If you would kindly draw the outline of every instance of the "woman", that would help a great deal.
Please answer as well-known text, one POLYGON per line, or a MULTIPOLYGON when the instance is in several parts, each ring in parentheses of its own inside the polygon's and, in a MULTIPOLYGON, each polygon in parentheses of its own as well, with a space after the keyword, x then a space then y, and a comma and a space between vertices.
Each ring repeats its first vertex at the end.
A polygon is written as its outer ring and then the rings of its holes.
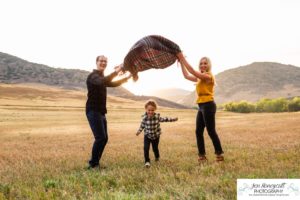
POLYGON ((214 77, 211 72, 211 62, 209 58, 205 57, 200 59, 199 67, 199 71, 194 70, 184 57, 182 53, 178 53, 177 56, 181 65, 182 72, 185 78, 193 82, 197 82, 196 87, 196 91, 198 96, 197 101, 198 107, 199 107, 196 120, 196 134, 197 142, 199 157, 198 161, 205 161, 207 160, 206 156, 204 138, 204 128, 206 127, 208 133, 213 143, 215 151, 216 157, 216 161, 224 161, 222 146, 219 138, 215 128, 215 123, 216 105, 214 101, 214 86, 215 82, 214 77))
POLYGON ((99 164, 103 152, 108 140, 107 123, 105 115, 107 112, 106 103, 107 91, 106 87, 116 87, 127 81, 131 76, 122 79, 114 82, 112 82, 113 78, 116 77, 121 70, 120 66, 115 67, 115 71, 108 76, 104 76, 104 72, 106 68, 107 64, 107 58, 102 55, 96 58, 97 69, 93 70, 89 75, 86 82, 88 91, 87 97, 86 108, 86 115, 88 120, 95 139, 92 149, 92 155, 89 164, 88 169, 90 169, 101 166, 99 164))

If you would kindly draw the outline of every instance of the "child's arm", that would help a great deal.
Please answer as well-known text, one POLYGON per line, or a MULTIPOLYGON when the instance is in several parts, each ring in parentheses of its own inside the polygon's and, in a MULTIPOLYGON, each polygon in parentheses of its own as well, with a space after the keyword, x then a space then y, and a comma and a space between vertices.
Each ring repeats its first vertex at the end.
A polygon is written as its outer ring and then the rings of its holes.
POLYGON ((177 117, 173 118, 167 117, 159 117, 159 121, 162 122, 173 122, 178 120, 178 118, 177 117))
POLYGON ((142 132, 145 127, 145 125, 144 118, 141 123, 140 127, 136 134, 137 136, 142 132))

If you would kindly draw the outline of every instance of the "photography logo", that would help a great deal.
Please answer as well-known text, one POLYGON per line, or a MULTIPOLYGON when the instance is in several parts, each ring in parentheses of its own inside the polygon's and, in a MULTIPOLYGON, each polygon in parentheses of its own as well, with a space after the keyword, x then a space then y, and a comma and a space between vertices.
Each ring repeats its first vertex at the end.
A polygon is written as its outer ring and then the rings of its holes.
POLYGON ((237 179, 237 200, 270 200, 274 199, 279 200, 300 200, 300 179, 237 179))

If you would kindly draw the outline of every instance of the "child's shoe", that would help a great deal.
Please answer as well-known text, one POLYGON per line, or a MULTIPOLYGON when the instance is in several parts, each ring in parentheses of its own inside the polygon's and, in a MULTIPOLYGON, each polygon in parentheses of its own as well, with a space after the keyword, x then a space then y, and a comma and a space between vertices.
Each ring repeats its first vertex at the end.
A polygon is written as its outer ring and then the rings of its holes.
POLYGON ((100 169, 100 168, 99 164, 93 165, 89 164, 85 169, 89 170, 96 169, 100 169))
POLYGON ((216 160, 217 162, 221 162, 224 161, 224 156, 222 155, 216 155, 216 160))
POLYGON ((150 168, 151 165, 150 162, 146 162, 145 165, 146 168, 150 168))

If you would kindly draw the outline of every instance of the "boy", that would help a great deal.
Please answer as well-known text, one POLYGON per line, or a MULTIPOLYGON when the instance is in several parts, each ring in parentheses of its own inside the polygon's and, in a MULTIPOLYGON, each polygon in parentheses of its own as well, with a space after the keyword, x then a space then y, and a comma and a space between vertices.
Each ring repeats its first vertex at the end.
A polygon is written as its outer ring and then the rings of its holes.
POLYGON ((150 159, 149 157, 150 143, 152 144, 152 148, 155 156, 155 161, 159 161, 160 156, 158 147, 159 143, 160 135, 161 133, 160 122, 171 122, 176 121, 178 120, 177 116, 176 118, 161 117, 159 113, 154 113, 157 108, 157 104, 153 100, 149 100, 145 105, 145 109, 146 111, 144 115, 142 117, 142 121, 139 129, 136 134, 138 136, 144 129, 144 149, 145 167, 150 167, 150 159))

